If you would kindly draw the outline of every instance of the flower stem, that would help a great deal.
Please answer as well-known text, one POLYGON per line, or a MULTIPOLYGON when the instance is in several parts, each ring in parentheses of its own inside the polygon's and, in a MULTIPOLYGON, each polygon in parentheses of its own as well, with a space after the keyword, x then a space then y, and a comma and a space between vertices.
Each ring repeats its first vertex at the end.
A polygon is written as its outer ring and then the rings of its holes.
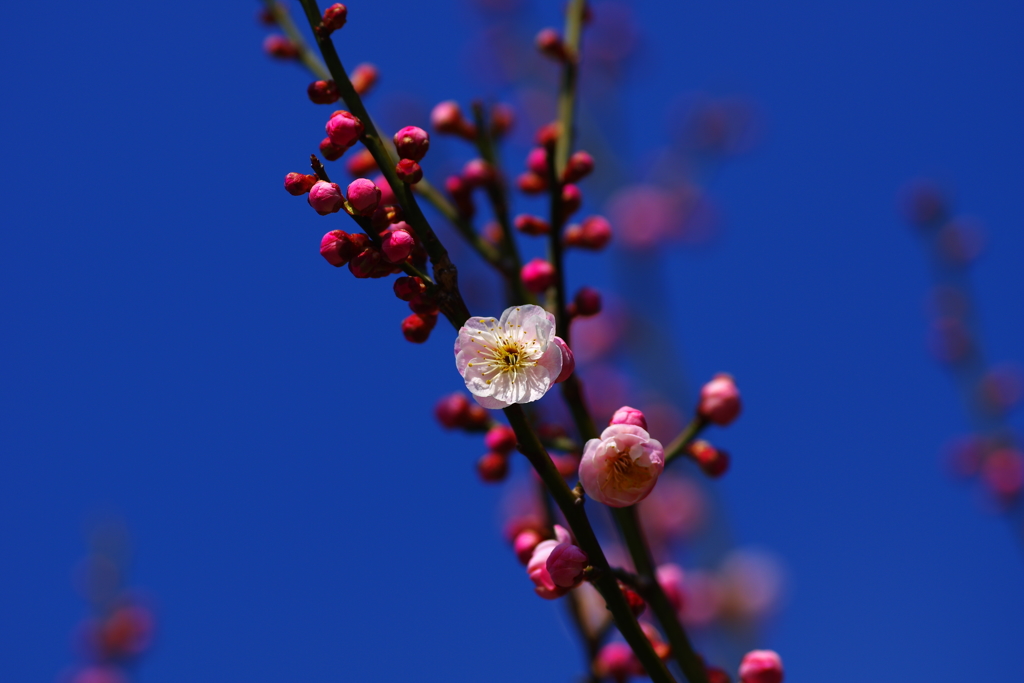
POLYGON ((687 447, 695 440, 708 424, 706 419, 698 415, 687 426, 665 449, 665 465, 683 453, 687 447))
POLYGON ((568 486, 557 470, 531 426, 521 406, 514 404, 503 410, 516 434, 520 449, 530 462, 547 487, 574 534, 578 545, 588 556, 591 564, 598 570, 594 585, 605 600, 618 628, 655 683, 673 683, 673 678, 641 629, 626 600, 609 565, 584 509, 584 498, 576 495, 568 486))
POLYGON ((328 70, 350 112, 364 124, 364 131, 361 140, 373 157, 403 209, 407 220, 421 240, 433 266, 434 278, 438 285, 438 306, 455 328, 461 327, 470 316, 458 288, 457 271, 445 248, 436 235, 423 214, 409 186, 398 178, 395 169, 396 162, 383 142, 372 120, 347 75, 330 36, 322 34, 316 30, 321 23, 321 13, 315 0, 301 0, 302 4, 328 70))
POLYGON ((647 543, 640 528, 635 505, 623 508, 612 508, 613 516, 623 536, 639 576, 642 595, 647 601, 662 627, 671 646, 673 656, 689 683, 708 683, 705 666, 694 650, 684 630, 674 609, 656 579, 655 566, 647 543))
POLYGON ((511 272, 504 268, 499 251, 491 244, 478 235, 469 221, 459 215, 457 210, 439 190, 425 178, 412 186, 415 193, 421 196, 438 211, 455 227, 457 231, 481 257, 507 277, 511 277, 511 272))

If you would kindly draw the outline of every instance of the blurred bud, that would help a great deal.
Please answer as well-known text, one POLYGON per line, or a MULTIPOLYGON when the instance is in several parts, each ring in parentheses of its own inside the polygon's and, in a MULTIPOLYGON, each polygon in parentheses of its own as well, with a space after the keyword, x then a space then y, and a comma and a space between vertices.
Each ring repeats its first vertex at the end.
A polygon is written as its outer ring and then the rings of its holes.
POLYGON ((706 441, 702 440, 696 440, 688 446, 687 451, 705 473, 710 477, 715 478, 719 477, 727 471, 730 463, 729 454, 716 448, 706 441))
POLYGON ((573 184, 565 184, 562 189, 561 201, 562 203, 561 209, 563 218, 567 218, 576 212, 580 207, 582 203, 582 195, 578 187, 573 184))
POLYGON ((350 174, 357 177, 364 176, 368 176, 378 171, 378 167, 370 151, 364 147, 350 157, 347 163, 347 169, 350 174))
POLYGON ((550 224, 545 220, 536 216, 525 214, 515 217, 514 224, 517 230, 525 234, 537 236, 550 233, 550 224))
POLYGON ((317 181, 311 188, 309 192, 307 202, 321 215, 325 215, 337 212, 342 206, 344 199, 341 193, 340 187, 335 183, 329 183, 325 181, 317 181))
POLYGON ((1006 413, 1021 401, 1024 390, 1024 372, 1016 365, 1006 364, 994 367, 987 371, 979 382, 977 389, 981 403, 989 412, 997 415, 1006 413))
POLYGON ((539 128, 535 138, 536 144, 549 149, 553 149, 557 141, 561 128, 558 121, 553 121, 539 128))
POLYGON ((501 138, 510 130, 514 123, 514 112, 511 106, 497 102, 492 108, 490 113, 491 127, 491 135, 495 138, 501 138))
POLYGON ((496 173, 493 167, 488 163, 482 159, 477 158, 469 160, 464 166, 462 172, 462 177, 465 183, 474 188, 489 185, 495 182, 496 178, 496 173))
POLYGON ((548 155, 547 150, 543 147, 538 147, 531 150, 528 154, 526 160, 526 166, 529 171, 539 176, 543 179, 547 178, 549 174, 548 161, 548 155))
POLYGON ((561 38, 556 30, 552 28, 545 28, 538 33, 535 39, 535 45, 540 53, 556 61, 563 62, 567 61, 567 54, 565 46, 561 38))
POLYGON ((921 228, 936 227, 946 220, 949 212, 948 199, 938 185, 930 181, 918 181, 905 188, 902 194, 902 203, 905 216, 911 224, 921 228))
POLYGON ((544 539, 536 530, 528 529, 517 534, 514 539, 513 544, 513 549, 518 559, 523 565, 527 565, 537 545, 544 539))
POLYGON ((631 610, 635 617, 639 617, 646 610, 646 604, 642 597, 635 591, 620 581, 619 580, 618 584, 631 610))
POLYGON ((611 239, 612 231, 609 221, 601 216, 590 216, 579 225, 570 225, 564 233, 563 238, 565 245, 592 250, 599 250, 604 248, 611 239))
POLYGON ((431 124, 438 133, 458 135, 470 139, 475 138, 475 127, 464 119, 461 109, 455 101, 444 101, 435 106, 431 113, 431 124))
POLYGON ((725 670, 718 667, 708 666, 706 668, 706 672, 708 683, 731 683, 731 678, 725 670))
POLYGON ((739 671, 741 683, 783 683, 783 669, 781 659, 776 652, 769 650, 754 650, 744 655, 739 671))
POLYGON ((489 483, 497 483, 505 480, 508 474, 508 460, 506 456, 496 453, 487 453, 478 460, 477 465, 477 471, 482 481, 489 483))
POLYGON ((1019 495, 1024 484, 1024 456, 1017 450, 1010 448, 1000 448, 989 454, 982 463, 981 474, 983 480, 993 494, 1000 499, 1009 499, 1019 495))
POLYGON ((595 289, 588 287, 582 287, 576 294, 573 300, 576 315, 584 317, 588 317, 596 315, 601 312, 602 304, 601 294, 595 289))
POLYGON ((285 36, 278 34, 273 34, 268 36, 264 41, 263 46, 265 53, 272 57, 279 59, 294 59, 298 57, 298 51, 294 44, 285 36))
MULTIPOLYGON (((647 638, 656 654, 662 661, 666 661, 671 655, 671 647, 665 643, 659 631, 651 623, 644 621, 640 621, 639 624, 644 634, 647 638)), ((639 675, 645 675, 641 667, 636 673, 639 675)))
POLYGON ((969 265, 980 256, 983 251, 985 241, 984 232, 979 223, 969 219, 958 219, 949 222, 942 226, 936 234, 936 244, 940 253, 946 262, 953 266, 964 267, 969 265))
POLYGON ((317 181, 317 176, 313 175, 309 175, 292 172, 287 174, 285 178, 284 185, 287 192, 295 197, 309 192, 312 187, 317 181))
POLYGON ((517 438, 513 429, 506 425, 498 424, 491 428, 487 433, 485 437, 485 444, 489 451, 505 454, 512 452, 515 448, 517 443, 517 438))
POLYGON ((368 63, 362 63, 355 67, 350 75, 350 80, 354 89, 359 96, 365 96, 376 83, 379 77, 379 71, 375 65, 368 63))
POLYGON ((307 89, 307 93, 310 100, 316 104, 330 104, 339 100, 339 93, 333 80, 318 80, 310 84, 307 89))
POLYGON ((593 664, 595 674, 600 678, 610 678, 618 683, 625 683, 634 673, 639 665, 635 655, 628 644, 620 642, 610 642, 601 648, 593 664))
POLYGON ((956 363, 963 360, 972 351, 973 343, 970 331, 961 319, 947 316, 933 320, 928 336, 928 345, 931 352, 940 362, 951 363, 956 363))
POLYGON ((531 172, 527 172, 517 177, 517 186, 523 194, 534 195, 544 192, 547 188, 547 184, 544 177, 531 172))
POLYGON ((726 426, 737 418, 741 410, 741 401, 739 392, 731 375, 724 373, 720 373, 704 386, 701 391, 698 409, 698 414, 705 419, 720 426, 726 426))
POLYGON ((453 393, 442 398, 435 404, 434 413, 437 420, 446 429, 464 428, 470 419, 469 413, 470 402, 464 394, 458 393, 453 393))
POLYGON ((543 292, 554 284, 556 279, 556 274, 553 266, 546 260, 539 258, 535 258, 523 266, 521 272, 521 276, 523 283, 527 290, 538 294, 543 292))
POLYGON ((590 154, 584 151, 577 151, 571 155, 569 159, 563 174, 563 182, 574 183, 582 179, 591 173, 594 168, 594 161, 590 154))
POLYGON ((659 565, 656 570, 656 579, 665 594, 667 599, 677 614, 682 612, 685 602, 684 572, 679 565, 672 563, 659 565))

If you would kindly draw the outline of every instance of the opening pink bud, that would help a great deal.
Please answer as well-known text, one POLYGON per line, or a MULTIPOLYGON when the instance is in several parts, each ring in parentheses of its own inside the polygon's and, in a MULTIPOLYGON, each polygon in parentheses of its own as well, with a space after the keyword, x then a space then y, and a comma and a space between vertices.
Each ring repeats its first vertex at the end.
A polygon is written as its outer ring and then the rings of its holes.
POLYGON ((316 175, 308 175, 293 172, 286 175, 284 183, 284 187, 288 193, 294 196, 298 196, 307 193, 317 181, 316 175))
POLYGON ((586 151, 578 151, 570 156, 563 175, 563 181, 569 183, 575 183, 590 174, 594 168, 594 160, 586 151))
POLYGON ((417 184, 423 177, 423 172, 421 166, 415 161, 411 159, 401 159, 396 165, 396 174, 401 181, 408 184, 417 184))
POLYGON ((298 55, 298 51, 294 44, 285 36, 277 34, 273 34, 264 39, 263 48, 268 55, 277 59, 295 59, 298 55))
POLYGON ((576 310, 576 314, 582 317, 588 317, 599 314, 602 309, 602 301, 600 293, 595 289, 588 287, 583 287, 578 291, 573 300, 576 310))
POLYGON ((720 426, 726 426, 737 418, 741 410, 741 401, 739 392, 731 375, 723 373, 717 375, 701 389, 698 414, 705 419, 720 426))
POLYGON ((615 412, 608 425, 623 424, 638 426, 645 430, 648 428, 644 414, 640 410, 627 406, 623 406, 615 412))
POLYGON ((562 358, 562 364, 561 371, 555 379, 554 383, 559 383, 563 382, 571 376, 575 368, 574 354, 562 338, 555 336, 552 341, 560 350, 562 358))
POLYGON ((494 182, 496 178, 496 174, 492 166, 482 159, 477 158, 467 162, 463 168, 462 177, 465 183, 471 187, 482 187, 494 182))
POLYGON ((523 565, 527 565, 529 562, 537 545, 544 540, 537 531, 530 529, 526 529, 515 536, 513 543, 513 549, 517 557, 523 565))
POLYGON ((585 445, 579 469, 579 478, 587 494, 592 498, 613 507, 624 507, 635 504, 647 496, 654 487, 664 467, 664 452, 661 442, 651 438, 647 431, 638 426, 625 424, 613 424, 606 428, 599 438, 589 440, 585 445))
POLYGON ((411 276, 404 276, 397 279, 394 283, 393 288, 396 295, 400 300, 409 302, 415 296, 421 293, 424 289, 422 281, 419 277, 411 276))
POLYGON ((716 478, 727 472, 730 462, 728 452, 717 449, 708 442, 703 440, 696 440, 688 447, 687 452, 708 476, 716 478))
POLYGON ((582 195, 578 187, 573 184, 565 184, 562 190, 562 208, 563 216, 568 217, 577 211, 580 207, 582 203, 582 195))
POLYGON ((490 429, 485 437, 485 446, 491 451, 506 454, 510 453, 515 449, 517 442, 517 438, 514 431, 511 427, 499 424, 490 429))
POLYGON ((535 548, 527 565, 527 573, 535 585, 535 592, 544 599, 557 599, 566 593, 568 589, 555 584, 547 569, 547 560, 554 548, 560 544, 569 541, 557 540, 546 540, 539 543, 535 548))
POLYGON ((430 141, 428 133, 419 127, 413 126, 406 126, 398 131, 393 138, 399 156, 404 159, 410 159, 414 161, 419 161, 423 159, 429 148, 430 141))
POLYGON ((447 134, 459 134, 462 130, 465 124, 461 110, 458 104, 454 101, 445 101, 436 105, 432 111, 430 116, 431 124, 438 133, 447 134))
POLYGON ((572 588, 580 584, 583 578, 583 572, 589 561, 587 554, 580 548, 570 543, 561 543, 553 548, 546 561, 547 571, 555 585, 565 588, 572 588))
POLYGON ((543 235, 550 233, 550 224, 545 220, 539 217, 530 215, 523 214, 516 217, 514 223, 516 229, 525 234, 534 235, 543 235))
POLYGON ((331 142, 330 138, 324 138, 319 145, 319 149, 322 156, 328 161, 334 161, 338 159, 343 155, 347 148, 340 147, 331 142))
POLYGON ((359 178, 348 185, 347 192, 347 198, 349 203, 353 210, 357 215, 366 216, 372 215, 380 202, 382 194, 380 189, 369 179, 359 178))
POLYGON ((415 239, 407 232, 403 230, 394 230, 385 234, 382 238, 381 249, 386 259, 392 263, 397 263, 404 260, 411 252, 415 243, 415 239))
POLYGON ((782 683, 784 674, 781 659, 776 652, 769 650, 754 650, 744 655, 739 671, 741 683, 782 683))
POLYGON ((350 75, 350 80, 355 91, 361 96, 366 94, 377 82, 379 75, 379 71, 375 65, 367 63, 362 63, 355 67, 350 75))
POLYGON ((320 253, 330 264, 336 267, 341 267, 347 264, 353 253, 353 246, 346 231, 336 230, 327 233, 323 236, 320 247, 320 253))
POLYGON ((546 260, 539 258, 535 258, 523 266, 521 270, 521 278, 526 289, 534 293, 541 293, 555 284, 556 274, 553 266, 546 260))
POLYGON ((364 131, 364 127, 361 121, 351 113, 343 110, 339 110, 333 113, 326 125, 326 133, 331 142, 337 146, 346 149, 355 144, 364 131))
POLYGON ((401 326, 404 337, 409 341, 413 343, 424 343, 428 338, 437 321, 437 316, 424 316, 414 313, 404 319, 401 326))
POLYGON ((325 181, 317 181, 310 189, 308 197, 308 203, 321 215, 325 215, 336 212, 342 207, 343 199, 340 188, 336 183, 329 183, 325 181))
POLYGON ((556 30, 552 28, 545 28, 538 33, 535 39, 535 43, 538 50, 544 55, 556 61, 563 62, 567 60, 567 54, 565 46, 561 38, 556 30))
POLYGON ((310 84, 307 89, 307 94, 310 100, 317 104, 330 104, 339 100, 339 93, 333 80, 318 80, 310 84))
POLYGON ((477 464, 477 470, 481 480, 487 483, 497 483, 506 479, 509 470, 507 457, 501 454, 491 452, 486 454, 480 458, 477 464))
POLYGON ((343 27, 347 21, 347 9, 345 5, 340 3, 335 3, 324 10, 322 17, 322 24, 321 35, 327 35, 343 27))
POLYGON ((363 148, 348 159, 347 166, 347 170, 354 176, 360 177, 367 176, 379 171, 376 162, 368 149, 363 148))

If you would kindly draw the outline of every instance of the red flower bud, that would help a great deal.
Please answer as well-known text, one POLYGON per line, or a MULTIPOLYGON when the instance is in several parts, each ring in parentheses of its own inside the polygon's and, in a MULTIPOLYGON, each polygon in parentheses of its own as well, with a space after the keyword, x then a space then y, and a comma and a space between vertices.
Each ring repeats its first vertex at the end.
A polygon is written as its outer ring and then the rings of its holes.
POLYGON ((714 478, 720 477, 728 470, 730 459, 727 452, 717 449, 705 440, 696 440, 688 447, 687 452, 708 476, 714 478))
POLYGON ((328 161, 334 161, 338 159, 343 155, 347 148, 335 146, 329 138, 324 138, 319 145, 319 149, 323 157, 328 161))
POLYGON ((539 217, 530 215, 523 214, 516 217, 514 223, 516 229, 525 234, 534 235, 543 235, 550 232, 550 224, 545 220, 539 217))
POLYGON ((508 476, 508 460, 506 456, 496 453, 487 453, 478 460, 477 467, 478 473, 482 481, 489 483, 495 483, 503 481, 508 476))
POLYGON ((317 80, 310 84, 307 89, 307 93, 310 100, 317 104, 330 104, 339 100, 339 93, 334 81, 317 80))
POLYGON ((411 159, 401 159, 396 165, 396 174, 401 181, 410 185, 418 183, 423 177, 423 173, 422 169, 418 163, 411 159))
POLYGON ((362 148, 347 160, 347 170, 354 176, 360 177, 372 175, 379 170, 371 152, 367 148, 362 148))
POLYGON ((293 172, 287 174, 285 178, 284 185, 287 192, 293 196, 297 196, 308 193, 318 179, 316 175, 307 175, 293 172))
POLYGON ((342 28, 347 21, 347 9, 345 5, 340 3, 335 3, 324 10, 322 17, 322 24, 320 31, 322 35, 329 35, 333 32, 342 28))
POLYGON ((320 249, 321 255, 332 265, 336 267, 344 266, 354 254, 353 249, 353 245, 348 234, 341 230, 334 230, 324 235, 321 242, 320 249))
POLYGON ((425 289, 422 282, 419 277, 411 276, 404 276, 395 280, 393 288, 396 295, 400 300, 408 302, 425 289))
POLYGON ((569 159, 563 174, 563 182, 574 183, 589 175, 594 170, 594 161, 590 154, 584 151, 578 151, 571 155, 569 159))
POLYGON ((363 63, 356 66, 352 71, 350 75, 350 81, 356 93, 363 97, 377 82, 379 75, 379 71, 375 65, 367 63, 363 63))
POLYGON ((583 317, 588 317, 600 313, 602 305, 601 294, 596 290, 589 287, 582 287, 576 294, 573 301, 575 308, 576 314, 583 317))
POLYGON ((295 59, 298 55, 298 51, 294 44, 285 36, 277 34, 268 35, 264 41, 263 46, 264 51, 270 56, 279 59, 295 59))
POLYGON ((545 28, 538 33, 535 39, 535 43, 538 50, 544 55, 556 61, 563 62, 567 61, 568 57, 564 43, 556 30, 552 28, 545 28))
POLYGON ((528 172, 521 175, 517 178, 517 185, 522 193, 529 195, 535 195, 544 192, 547 188, 547 183, 544 177, 531 172, 528 172))
POLYGON ((428 338, 430 333, 436 324, 437 320, 437 316, 424 316, 414 313, 403 320, 402 325, 402 330, 403 334, 407 340, 413 343, 424 343, 428 338))

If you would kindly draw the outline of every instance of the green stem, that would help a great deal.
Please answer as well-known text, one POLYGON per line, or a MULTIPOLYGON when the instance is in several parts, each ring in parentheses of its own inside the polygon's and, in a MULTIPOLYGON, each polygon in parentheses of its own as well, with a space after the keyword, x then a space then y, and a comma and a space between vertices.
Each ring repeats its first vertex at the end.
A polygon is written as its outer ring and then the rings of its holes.
POLYGON ((493 245, 481 238, 474 229, 471 223, 459 215, 457 210, 440 191, 425 178, 412 186, 414 192, 420 195, 449 221, 472 248, 487 262, 508 277, 510 272, 504 271, 500 253, 493 245))
POLYGON ((635 506, 622 508, 612 508, 613 516, 621 532, 634 563, 640 582, 642 596, 646 599, 665 633, 672 650, 672 656, 678 664, 689 683, 708 683, 705 665, 694 650, 679 620, 678 616, 657 580, 654 562, 640 527, 635 506))
POLYGON ((455 328, 460 328, 470 316, 458 288, 457 271, 448 254, 421 211, 409 186, 398 178, 395 169, 396 162, 383 142, 372 120, 350 81, 329 35, 324 35, 316 31, 321 22, 321 13, 315 0, 301 0, 302 4, 328 70, 350 112, 364 124, 364 131, 361 140, 373 157, 403 209, 407 221, 412 227, 427 252, 434 270, 434 278, 438 285, 438 303, 442 311, 455 328))
POLYGON ((320 80, 328 80, 330 75, 326 67, 315 55, 293 21, 289 12, 283 5, 275 0, 263 0, 263 4, 272 15, 291 43, 296 47, 300 61, 320 80))
POLYGON ((684 453, 685 449, 695 440, 708 424, 707 420, 698 415, 687 426, 665 449, 665 456, 664 458, 666 466, 674 459, 684 453))
POLYGON ((587 553, 590 563, 597 571, 593 584, 605 600, 618 628, 655 683, 673 683, 673 678, 642 631, 625 598, 610 567, 587 516, 583 504, 584 498, 578 496, 568 487, 531 427, 521 405, 515 404, 504 409, 509 422, 516 434, 521 452, 526 456, 545 484, 568 523, 580 548, 587 553))

